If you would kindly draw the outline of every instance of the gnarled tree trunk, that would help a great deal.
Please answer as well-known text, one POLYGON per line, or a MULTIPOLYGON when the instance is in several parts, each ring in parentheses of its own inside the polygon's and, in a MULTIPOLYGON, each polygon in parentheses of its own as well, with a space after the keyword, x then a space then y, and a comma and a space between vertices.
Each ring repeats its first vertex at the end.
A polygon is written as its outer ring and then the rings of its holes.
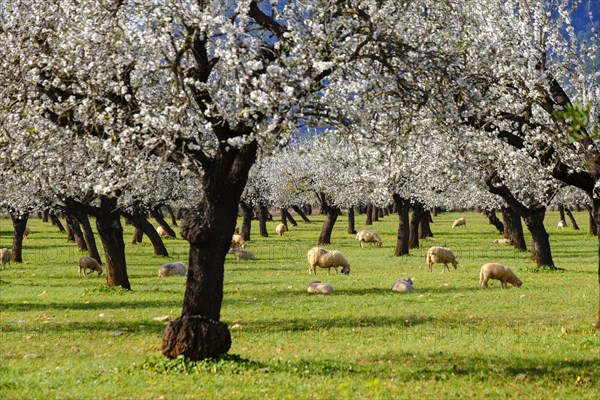
POLYGON ((532 236, 531 253, 532 260, 535 261, 538 266, 542 266, 554 268, 554 264, 550 247, 549 236, 545 228, 544 223, 546 208, 540 205, 536 207, 529 207, 528 217, 524 218, 526 225, 532 236))
POLYGON ((395 256, 409 255, 409 213, 410 203, 408 200, 404 199, 398 194, 394 194, 393 197, 395 203, 399 218, 399 223, 398 227, 397 240, 395 251, 395 256))
POLYGON ((518 214, 509 207, 502 207, 501 210, 504 222, 504 230, 503 234, 504 238, 512 240, 513 247, 518 250, 523 251, 527 250, 526 242, 525 242, 521 218, 518 214))
POLYGON ((285 208, 282 207, 280 210, 281 218, 281 223, 286 227, 286 231, 290 230, 288 228, 287 217, 288 213, 285 212, 285 208))
POLYGON ((253 214, 253 210, 251 206, 242 200, 240 203, 240 207, 242 211, 242 224, 240 234, 245 241, 250 241, 251 225, 253 214))
POLYGON ((146 235, 152 243, 154 255, 168 257, 169 255, 162 239, 152 224, 148 221, 146 213, 141 211, 137 206, 131 213, 123 211, 121 214, 130 220, 135 228, 134 239, 138 239, 137 243, 141 243, 141 236, 146 235), (135 237, 136 234, 140 234, 140 237, 135 237))
POLYGON ((51 220, 53 225, 57 226, 57 227, 61 233, 66 231, 65 230, 65 229, 59 218, 51 211, 49 213, 49 217, 51 220))
POLYGON ((259 230, 261 237, 269 237, 267 228, 266 223, 268 219, 268 210, 266 206, 262 203, 258 205, 258 212, 257 212, 259 224, 259 230))
MULTIPOLYGON (((282 214, 285 214, 287 221, 294 227, 298 226, 297 222, 289 212, 286 206, 281 210, 282 214)), ((287 229, 287 224, 286 227, 287 229)))
POLYGON ((292 209, 300 216, 305 223, 311 223, 311 221, 310 220, 302 210, 301 208, 296 205, 292 205, 292 209))
POLYGON ((88 212, 92 212, 98 208, 85 205, 71 198, 66 198, 65 203, 68 213, 74 218, 75 218, 80 225, 83 236, 89 256, 97 260, 102 265, 102 261, 96 243, 95 238, 89 219, 88 212))
POLYGON ((347 232, 350 234, 356 234, 357 232, 355 229, 355 213, 354 208, 355 207, 351 206, 348 209, 348 227, 347 232))
POLYGON ((577 223, 575 218, 572 213, 570 209, 566 208, 565 211, 565 212, 569 218, 574 230, 580 230, 580 228, 577 223))
POLYGON ((326 195, 322 193, 318 193, 318 197, 321 204, 321 208, 322 212, 327 216, 323 224, 318 241, 318 245, 325 244, 331 244, 331 236, 337 217, 341 214, 341 210, 338 206, 334 206, 326 195))
POLYGON ((414 202, 412 206, 413 211, 410 222, 409 229, 409 249, 414 249, 419 247, 419 228, 421 220, 423 215, 424 207, 422 203, 418 202, 414 202))
POLYGON ((106 275, 107 285, 112 286, 120 286, 126 289, 131 289, 130 283, 128 278, 125 253, 125 246, 123 236, 123 229, 120 220, 120 214, 117 208, 117 198, 100 197, 100 207, 95 210, 96 226, 99 235, 103 245, 106 263, 106 275))
POLYGON ((504 226, 502 222, 497 218, 495 209, 485 209, 484 212, 485 214, 488 218, 490 224, 494 225, 500 234, 504 234, 504 226))
POLYGON ((66 241, 74 240, 81 251, 88 251, 88 248, 85 239, 81 230, 80 225, 77 219, 69 213, 65 211, 65 219, 68 230, 68 240, 66 241))
POLYGON ((12 250, 11 259, 12 261, 22 263, 22 246, 24 233, 28 220, 28 213, 20 214, 15 212, 11 212, 10 215, 14 229, 12 250))
POLYGON ((373 213, 373 206, 370 202, 366 207, 366 216, 365 225, 372 225, 373 223, 373 217, 372 219, 373 213))
POLYGON ((418 231, 418 235, 419 239, 423 239, 431 237, 433 237, 433 234, 431 230, 430 223, 432 220, 432 218, 429 210, 424 210, 420 222, 418 231))
POLYGON ((176 238, 177 236, 175 232, 166 221, 164 218, 164 216, 161 211, 161 207, 160 206, 156 206, 151 209, 150 212, 151 215, 165 231, 170 237, 176 238))

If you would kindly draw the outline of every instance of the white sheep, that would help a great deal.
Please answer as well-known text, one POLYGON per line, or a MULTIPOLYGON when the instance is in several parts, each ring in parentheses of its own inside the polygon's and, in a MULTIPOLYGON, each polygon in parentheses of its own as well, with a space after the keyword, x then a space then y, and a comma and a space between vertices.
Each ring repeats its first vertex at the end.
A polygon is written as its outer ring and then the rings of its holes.
POLYGON ((412 278, 408 277, 407 278, 401 279, 393 283, 392 288, 391 290, 397 292, 410 292, 414 291, 413 283, 412 278))
POLYGON ((245 248, 246 244, 246 243, 242 236, 238 234, 233 234, 231 243, 230 248, 245 248))
POLYGON ((495 239, 493 242, 496 244, 505 244, 509 245, 513 243, 512 239, 508 238, 502 238, 500 239, 495 239))
POLYGON ((334 290, 331 284, 327 283, 322 283, 319 281, 314 281, 309 284, 307 291, 308 293, 323 294, 333 294, 334 290))
POLYGON ((501 288, 503 289, 507 288, 507 283, 510 283, 514 286, 519 287, 523 284, 516 275, 512 271, 512 270, 504 265, 497 263, 487 263, 482 266, 480 270, 480 289, 487 289, 489 279, 496 279, 501 281, 501 288))
POLYGON ((374 244, 379 247, 383 246, 382 245, 382 241, 380 237, 377 233, 371 232, 367 230, 363 230, 358 232, 356 236, 356 240, 358 240, 361 248, 363 248, 363 243, 367 243, 374 244))
POLYGON ((173 263, 169 263, 160 265, 158 269, 158 277, 182 276, 186 276, 186 268, 184 264, 180 262, 173 263))
POLYGON ((557 223, 556 228, 558 229, 562 229, 566 226, 566 222, 563 220, 561 220, 557 223))
POLYGON ((78 268, 79 276, 83 276, 87 277, 86 269, 91 271, 89 272, 94 272, 94 271, 98 272, 99 277, 103 272, 102 268, 97 260, 88 256, 84 256, 79 259, 78 268))
POLYGON ((328 268, 328 276, 332 267, 338 274, 337 268, 342 267, 341 273, 349 275, 350 271, 350 265, 342 253, 337 250, 328 251, 319 247, 314 247, 308 251, 307 256, 309 264, 309 274, 316 274, 316 267, 328 268))
POLYGON ((465 218, 459 218, 453 222, 452 229, 454 229, 455 227, 464 226, 466 229, 466 222, 465 218))
POLYGON ((169 237, 169 235, 163 227, 159 225, 156 229, 156 231, 159 235, 161 237, 169 237))
POLYGON ((238 262, 241 258, 243 260, 255 259, 255 254, 250 251, 239 248, 230 248, 228 252, 230 254, 234 255, 234 256, 238 262))
MULTIPOLYGON (((432 272, 432 268, 433 264, 438 263, 443 263, 445 268, 449 269, 448 263, 452 263, 455 270, 457 269, 457 265, 458 263, 454 255, 450 249, 443 247, 435 246, 428 249, 426 257, 426 260, 428 264, 429 271, 432 272)), ((444 272, 444 267, 441 271, 444 272)))
POLYGON ((1 250, 0 248, 0 261, 2 265, 2 269, 4 269, 6 264, 8 263, 10 267, 11 258, 12 254, 11 255, 12 251, 6 248, 2 248, 1 250))
POLYGON ((287 229, 285 225, 286 224, 280 223, 282 224, 278 224, 275 229, 276 233, 280 236, 283 236, 287 229))

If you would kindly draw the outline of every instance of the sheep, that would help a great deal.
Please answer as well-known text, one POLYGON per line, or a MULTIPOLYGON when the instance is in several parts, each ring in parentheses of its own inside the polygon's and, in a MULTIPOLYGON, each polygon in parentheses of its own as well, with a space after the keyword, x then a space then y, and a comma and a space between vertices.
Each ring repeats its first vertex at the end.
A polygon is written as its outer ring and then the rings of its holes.
POLYGON ((2 248, 1 250, 0 248, 0 261, 2 265, 2 269, 4 269, 6 264, 8 263, 10 267, 11 258, 12 254, 11 255, 12 251, 6 248, 2 248))
POLYGON ((314 281, 309 284, 307 291, 308 293, 319 294, 333 294, 334 290, 331 284, 327 283, 322 283, 319 281, 314 281))
POLYGON ((452 229, 454 229, 455 227, 464 226, 466 229, 466 222, 465 218, 459 218, 453 222, 452 229))
POLYGON ((162 226, 158 226, 156 229, 156 230, 160 237, 169 237, 169 235, 166 231, 162 226))
POLYGON ((480 289, 488 289, 488 279, 496 279, 501 281, 501 288, 503 289, 507 288, 507 283, 511 283, 514 287, 519 287, 523 284, 516 275, 512 271, 512 270, 504 265, 497 263, 486 263, 481 267, 480 272, 480 289))
POLYGON ((414 291, 413 283, 412 279, 410 277, 402 279, 401 279, 393 283, 392 288, 391 290, 397 292, 409 292, 414 291))
POLYGON ((281 223, 282 224, 277 225, 275 229, 276 233, 280 236, 283 236, 286 231, 287 231, 287 226, 286 228, 285 224, 281 223))
POLYGON ((509 245, 513 244, 513 243, 512 239, 508 238, 503 238, 499 239, 495 239, 493 242, 496 244, 505 244, 509 245))
POLYGON ((336 250, 329 251, 318 247, 314 247, 308 251, 307 256, 309 264, 309 274, 316 274, 316 267, 328 268, 328 276, 332 267, 338 274, 337 268, 341 266, 342 268, 341 272, 346 275, 349 275, 350 271, 350 265, 342 253, 336 250))
POLYGON ((558 229, 562 229, 566 226, 566 222, 563 220, 561 220, 557 223, 556 228, 558 229))
POLYGON ((363 248, 363 243, 367 243, 374 244, 378 247, 382 247, 382 241, 380 237, 377 233, 371 232, 367 230, 363 230, 359 232, 358 232, 356 236, 356 240, 358 240, 361 248, 363 248))
POLYGON ((242 248, 242 249, 246 247, 245 241, 241 235, 237 234, 233 234, 231 243, 230 248, 242 248))
POLYGON ((255 259, 255 255, 252 252, 238 248, 230 248, 228 252, 230 254, 234 255, 234 256, 238 262, 241 258, 242 260, 255 259))
POLYGON ((103 272, 102 268, 97 260, 91 257, 87 256, 82 256, 79 260, 78 268, 79 276, 83 276, 87 277, 86 269, 88 269, 92 272, 94 271, 98 272, 99 277, 103 272))
MULTIPOLYGON (((428 264, 429 272, 432 272, 432 268, 433 264, 438 263, 443 263, 445 268, 446 268, 450 271, 448 263, 452 263, 455 270, 457 269, 457 265, 458 263, 454 255, 450 249, 443 247, 435 246, 428 249, 427 253, 426 258, 428 264)), ((444 267, 441 271, 444 272, 444 267)))
POLYGON ((158 277, 162 277, 179 276, 177 275, 186 276, 186 268, 184 264, 180 262, 176 262, 174 263, 169 263, 160 265, 158 269, 158 277))
POLYGON ((24 230, 23 234, 23 238, 27 240, 28 240, 28 237, 31 232, 29 228, 27 226, 24 230))

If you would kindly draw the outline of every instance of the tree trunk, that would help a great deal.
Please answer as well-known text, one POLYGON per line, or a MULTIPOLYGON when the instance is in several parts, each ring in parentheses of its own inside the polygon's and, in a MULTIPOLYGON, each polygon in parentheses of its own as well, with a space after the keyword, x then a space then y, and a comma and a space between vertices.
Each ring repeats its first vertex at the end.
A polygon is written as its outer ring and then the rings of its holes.
POLYGON ((489 221, 490 224, 494 225, 500 234, 504 234, 504 226, 502 222, 497 218, 495 209, 485 209, 484 212, 487 217, 488 217, 489 221))
POLYGON ((312 208, 311 204, 304 204, 302 207, 303 210, 306 215, 312 215, 312 208))
POLYGON ((409 229, 409 249, 419 248, 419 228, 420 224, 423 214, 424 208, 423 204, 417 202, 413 203, 413 211, 410 222, 409 229))
POLYGON ((570 220, 574 230, 580 230, 580 229, 570 209, 566 208, 565 211, 570 220))
POLYGON ((434 205, 431 209, 431 212, 432 216, 436 216, 438 215, 438 211, 439 211, 437 207, 435 206, 434 205))
POLYGON ((253 214, 253 210, 251 206, 241 200, 240 205, 242 212, 243 217, 242 218, 242 225, 240 234, 245 241, 250 241, 251 225, 253 214))
POLYGON ((350 234, 356 234, 357 232, 355 229, 355 213, 354 208, 355 207, 351 206, 348 209, 348 227, 347 232, 350 234))
POLYGON ((22 246, 24 233, 28 220, 28 214, 26 213, 21 215, 16 213, 11 212, 10 215, 14 229, 12 250, 11 259, 12 261, 22 263, 22 246))
POLYGON ((67 238, 67 243, 73 242, 75 241, 75 237, 68 220, 65 218, 66 221, 65 226, 66 224, 67 238))
POLYGON ((596 223, 595 212, 591 206, 585 205, 584 205, 587 210, 588 210, 589 216, 589 234, 591 235, 598 236, 598 224, 596 223))
POLYGON ((526 225, 532 236, 531 254, 533 262, 534 260, 538 267, 548 267, 552 269, 555 269, 550 246, 549 237, 544 225, 544 220, 546 208, 542 206, 539 206, 534 209, 530 209, 529 214, 525 219, 526 225))
POLYGON ((49 213, 49 209, 45 209, 42 213, 42 222, 47 223, 48 221, 49 213))
POLYGON ((72 235, 73 239, 77 244, 79 249, 82 251, 88 251, 88 248, 85 239, 81 230, 80 225, 78 221, 74 216, 67 212, 65 216, 66 223, 70 233, 72 235))
POLYGON ((170 205, 166 205, 164 206, 168 213, 171 219, 171 225, 175 226, 179 226, 177 224, 177 220, 174 212, 171 206, 170 205))
POLYGON ((399 223, 398 227, 397 240, 395 251, 395 256, 409 255, 409 214, 410 202, 402 198, 398 194, 394 194, 393 197, 395 203, 399 218, 399 223))
POLYGON ((57 226, 57 227, 61 233, 66 231, 63 225, 57 216, 52 212, 49 213, 49 217, 51 220, 53 225, 57 226))
POLYGON ((560 218, 560 220, 566 223, 565 213, 565 209, 563 204, 559 204, 558 207, 559 214, 560 218))
POLYGON ((431 237, 433 237, 433 234, 430 227, 431 216, 429 210, 424 210, 420 222, 418 231, 418 235, 419 239, 423 239, 431 237))
POLYGON ((378 222, 379 220, 379 212, 378 207, 377 207, 373 205, 371 210, 372 212, 372 222, 378 222))
POLYGON ((162 239, 152 224, 148 221, 146 213, 135 207, 132 213, 122 212, 123 216, 127 217, 131 221, 135 228, 135 232, 134 235, 139 232, 141 236, 135 239, 139 239, 137 243, 141 243, 141 237, 145 234, 152 243, 154 255, 168 257, 169 255, 162 239))
POLYGON ((132 237, 132 244, 135 244, 142 243, 143 239, 143 231, 140 229, 136 227, 134 230, 132 237))
MULTIPOLYGON (((596 316, 595 327, 596 330, 600 330, 600 235, 597 235, 598 239, 598 265, 597 276, 599 288, 599 306, 598 311, 596 316)), ((595 225, 596 227, 600 226, 600 199, 596 198, 592 198, 592 202, 593 204, 592 208, 592 212, 594 219, 595 225)))
POLYGON ((292 208, 302 219, 305 223, 311 223, 310 219, 309 219, 303 211, 297 205, 293 205, 292 208))
POLYGON ((170 237, 176 238, 177 236, 175 232, 169 225, 165 220, 163 215, 161 211, 160 210, 160 206, 156 206, 158 207, 153 207, 150 211, 151 215, 165 231, 170 237))
POLYGON ((322 227, 318 241, 319 245, 331 243, 331 235, 337 218, 341 213, 340 207, 331 205, 331 201, 327 197, 325 194, 322 193, 318 196, 321 203, 321 210, 325 213, 326 217, 322 227))
POLYGON ((128 278, 125 253, 125 246, 123 236, 123 229, 120 220, 120 215, 117 209, 117 198, 100 197, 100 206, 96 216, 96 227, 104 248, 106 263, 106 278, 108 286, 120 286, 125 289, 131 289, 130 283, 128 278))
POLYGON ((171 322, 164 332, 161 350, 166 357, 173 358, 182 355, 193 360, 199 360, 227 353, 231 345, 231 336, 226 325, 220 322, 220 313, 223 296, 224 268, 225 257, 231 243, 231 237, 235 228, 240 200, 250 168, 255 161, 257 144, 253 142, 239 149, 231 148, 227 150, 220 148, 211 163, 212 167, 202 178, 205 196, 200 206, 187 213, 181 224, 181 234, 190 244, 187 279, 182 316, 171 322))
MULTIPOLYGON (((298 226, 297 222, 289 212, 287 208, 282 208, 281 212, 283 213, 281 214, 285 214, 287 221, 289 221, 292 226, 294 227, 298 226)), ((286 225, 286 230, 287 228, 287 223, 286 225)))
POLYGON ((518 250, 522 251, 526 251, 527 249, 526 243, 524 237, 522 222, 520 216, 508 206, 500 208, 501 210, 504 222, 504 230, 503 234, 504 238, 512 240, 513 247, 518 250))
POLYGON ((378 220, 384 218, 384 213, 382 208, 380 207, 376 207, 377 211, 378 220))
POLYGON ((259 204, 258 209, 258 211, 259 229, 261 237, 269 237, 268 232, 266 224, 268 217, 268 211, 267 207, 263 204, 259 204))
POLYGON ((79 222, 88 253, 89 256, 97 260, 102 265, 102 260, 99 253, 96 243, 95 237, 90 223, 88 214, 83 210, 83 206, 79 203, 79 205, 76 203, 67 203, 70 208, 70 212, 77 221, 79 222))
POLYGON ((284 208, 283 207, 280 209, 281 219, 281 223, 286 227, 286 231, 288 231, 287 217, 287 213, 286 213, 284 208))
POLYGON ((365 225, 372 225, 373 223, 373 217, 372 219, 373 212, 373 208, 374 208, 372 204, 368 204, 366 208, 366 218, 365 225))

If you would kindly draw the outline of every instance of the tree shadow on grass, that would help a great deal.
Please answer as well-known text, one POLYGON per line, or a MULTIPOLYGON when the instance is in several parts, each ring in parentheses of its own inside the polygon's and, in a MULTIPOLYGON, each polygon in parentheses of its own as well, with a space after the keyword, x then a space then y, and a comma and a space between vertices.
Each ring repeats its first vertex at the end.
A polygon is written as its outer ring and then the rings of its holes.
POLYGON ((182 303, 180 299, 175 299, 171 301, 117 301, 90 301, 89 303, 81 302, 57 303, 53 302, 45 303, 2 303, 2 311, 9 312, 18 312, 39 311, 54 312, 58 310, 80 310, 99 311, 113 309, 127 309, 136 310, 150 308, 176 308, 180 307, 182 303))

